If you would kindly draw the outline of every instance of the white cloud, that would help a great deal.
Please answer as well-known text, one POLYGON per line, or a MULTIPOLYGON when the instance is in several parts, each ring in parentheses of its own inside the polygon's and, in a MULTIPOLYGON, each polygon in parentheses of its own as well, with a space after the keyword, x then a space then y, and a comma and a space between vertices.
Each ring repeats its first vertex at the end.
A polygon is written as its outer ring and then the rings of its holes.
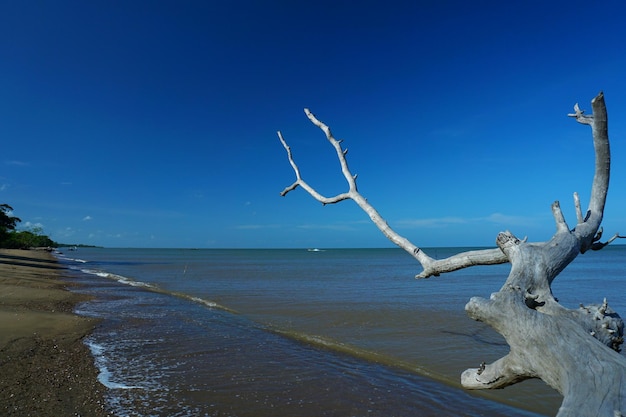
POLYGON ((9 160, 5 161, 5 164, 15 166, 29 166, 30 164, 26 162, 17 160, 9 160))
POLYGON ((92 217, 88 215, 86 216, 81 220, 86 221, 92 220, 92 217))
POLYGON ((239 225, 235 226, 236 229, 243 230, 268 229, 269 228, 278 228, 282 226, 275 224, 249 224, 247 225, 239 225))
POLYGON ((483 219, 496 224, 521 225, 526 225, 532 222, 534 220, 528 217, 505 215, 501 213, 494 213, 483 219))
MULTIPOLYGON (((355 221, 357 222, 352 222, 337 224, 303 224, 292 226, 299 229, 316 230, 324 230, 347 231, 353 231, 358 229, 354 225, 363 224, 369 224, 369 221, 355 221)), ((235 229, 242 230, 276 229, 288 226, 283 224, 246 224, 235 226, 235 229)))
POLYGON ((306 224, 296 226, 301 229, 320 230, 325 230, 346 231, 352 231, 357 229, 351 225, 355 223, 343 223, 341 224, 306 224))
POLYGON ((36 228, 42 228, 44 227, 42 223, 36 222, 38 223, 33 223, 29 221, 23 223, 23 227, 27 229, 36 228))
POLYGON ((458 217, 444 217, 440 218, 432 218, 416 219, 402 220, 397 222, 398 225, 404 227, 412 227, 416 228, 425 227, 442 227, 447 226, 453 224, 467 224, 473 221, 470 219, 465 219, 458 217))
POLYGON ((489 223, 494 224, 499 224, 507 226, 522 225, 527 225, 535 223, 535 219, 528 217, 507 215, 500 213, 493 213, 484 217, 465 218, 459 217, 423 218, 425 219, 409 219, 396 222, 397 225, 402 227, 419 228, 433 228, 446 227, 452 225, 489 223))
POLYGON ((56 236, 59 238, 68 238, 76 234, 74 229, 70 227, 66 227, 66 228, 60 230, 55 233, 55 237, 56 236))

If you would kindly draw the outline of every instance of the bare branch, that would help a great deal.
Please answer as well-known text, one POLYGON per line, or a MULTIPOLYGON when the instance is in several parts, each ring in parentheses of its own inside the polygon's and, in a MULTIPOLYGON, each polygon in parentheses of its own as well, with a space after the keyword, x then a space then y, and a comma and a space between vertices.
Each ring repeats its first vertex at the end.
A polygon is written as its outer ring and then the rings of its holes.
POLYGON ((414 278, 428 278, 432 276, 438 276, 443 273, 451 272, 473 266, 482 265, 492 265, 505 263, 509 262, 508 257, 498 248, 488 249, 463 252, 441 260, 434 260, 428 265, 422 265, 425 269, 414 278))
POLYGON ((569 233, 569 228, 564 218, 564 216, 560 207, 560 203, 556 200, 552 205, 553 216, 555 220, 557 228, 557 233, 569 233))
POLYGON ((581 110, 577 102, 574 106, 574 111, 576 112, 572 114, 568 114, 568 117, 574 117, 579 123, 584 124, 591 125, 593 122, 593 116, 590 116, 584 115, 584 110, 581 110))
POLYGON ((339 194, 334 197, 326 197, 320 194, 314 189, 311 187, 302 179, 299 168, 293 159, 291 149, 283 138, 282 134, 279 130, 277 133, 280 140, 287 152, 289 161, 296 175, 296 181, 292 184, 284 189, 280 194, 284 196, 299 186, 303 188, 317 200, 324 204, 333 204, 350 198, 348 193, 339 194))
POLYGON ((336 151, 341 165, 342 172, 348 183, 351 190, 357 191, 356 182, 356 175, 352 175, 348 167, 346 156, 347 150, 343 150, 341 146, 341 142, 334 138, 329 127, 317 119, 309 110, 305 108, 304 111, 310 121, 321 129, 325 134, 330 143, 332 144, 336 151))
POLYGON ((490 364, 482 363, 479 368, 468 369, 461 374, 461 383, 464 388, 471 389, 495 389, 502 388, 533 377, 534 376, 527 373, 519 373, 523 370, 518 364, 520 360, 511 353, 490 364))
POLYGON ((594 238, 600 226, 602 219, 608 190, 610 173, 610 150, 608 134, 608 120, 605 102, 603 93, 601 91, 592 101, 593 116, 588 116, 584 115, 582 110, 576 104, 574 108, 575 114, 568 115, 575 118, 580 123, 590 125, 592 129, 593 140, 595 155, 595 171, 592 186, 590 202, 586 218, 576 226, 574 231, 581 243, 581 247, 580 252, 583 253, 593 245, 594 238))
POLYGON ((606 246, 611 243, 615 240, 619 238, 626 238, 626 236, 622 236, 617 233, 613 236, 603 243, 599 241, 602 235, 602 230, 600 230, 596 236, 593 243, 590 248, 590 249, 595 251, 603 249, 606 246))
POLYGON ((574 192, 573 196, 574 200, 575 207, 577 219, 577 224, 579 224, 583 223, 584 219, 583 219, 579 196, 577 192, 574 192))
POLYGON ((335 139, 329 127, 314 116, 308 109, 304 109, 305 113, 311 122, 322 130, 330 143, 335 149, 344 177, 348 183, 349 190, 334 197, 325 197, 303 180, 298 167, 293 158, 290 148, 279 131, 278 136, 287 153, 289 161, 296 175, 296 181, 281 192, 283 196, 300 186, 314 198, 324 204, 332 204, 348 199, 352 200, 369 216, 372 221, 387 238, 399 247, 403 249, 420 262, 424 270, 415 278, 427 278, 431 276, 437 276, 441 273, 449 272, 476 265, 486 265, 506 263, 509 259, 498 249, 494 249, 471 251, 459 254, 443 260, 436 260, 428 256, 425 252, 392 229, 376 209, 358 192, 356 182, 357 175, 352 175, 347 162, 347 151, 342 148, 342 141, 335 139))

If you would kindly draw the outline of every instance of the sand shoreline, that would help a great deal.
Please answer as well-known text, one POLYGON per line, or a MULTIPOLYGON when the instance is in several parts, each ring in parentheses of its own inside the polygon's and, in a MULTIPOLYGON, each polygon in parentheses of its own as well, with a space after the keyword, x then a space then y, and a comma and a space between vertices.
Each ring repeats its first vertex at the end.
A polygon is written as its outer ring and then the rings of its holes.
POLYGON ((104 397, 105 388, 97 380, 98 373, 89 350, 83 343, 83 338, 92 331, 98 321, 73 314, 74 305, 85 298, 68 290, 71 278, 64 277, 63 268, 52 255, 44 251, 0 250, 0 414, 8 416, 106 416, 104 397))

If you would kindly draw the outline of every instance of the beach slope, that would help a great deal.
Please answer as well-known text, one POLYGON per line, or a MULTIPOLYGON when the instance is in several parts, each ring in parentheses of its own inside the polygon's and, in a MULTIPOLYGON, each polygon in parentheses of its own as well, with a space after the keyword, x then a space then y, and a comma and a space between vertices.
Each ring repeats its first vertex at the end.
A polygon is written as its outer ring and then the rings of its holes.
POLYGON ((83 297, 66 289, 72 285, 63 268, 52 255, 44 251, 0 250, 0 415, 13 416, 106 416, 103 397, 104 387, 97 381, 97 372, 90 351, 82 342, 98 322, 94 320, 73 314, 73 308, 83 297))

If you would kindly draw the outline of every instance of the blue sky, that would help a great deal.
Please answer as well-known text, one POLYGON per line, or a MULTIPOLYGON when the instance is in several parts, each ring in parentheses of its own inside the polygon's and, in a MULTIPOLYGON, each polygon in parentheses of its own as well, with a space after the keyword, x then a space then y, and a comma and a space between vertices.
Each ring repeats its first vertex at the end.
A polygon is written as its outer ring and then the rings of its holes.
POLYGON ((0 202, 12 205, 24 228, 38 224, 56 241, 115 247, 281 248, 294 247, 386 247, 391 245, 352 201, 324 207, 300 189, 283 198, 278 194, 295 177, 275 132, 281 129, 307 181, 327 196, 347 190, 333 151, 320 130, 310 123, 302 111, 306 106, 344 141, 360 190, 396 230, 420 246, 493 246, 497 232, 507 229, 532 241, 547 240, 555 230, 549 204, 559 199, 571 226, 575 223, 571 193, 578 191, 586 208, 593 168, 591 130, 566 116, 577 101, 585 109, 600 90, 606 93, 614 170, 604 222, 605 233, 626 232, 626 55, 624 51, 626 2, 522 1, 349 2, 345 1, 96 1, 0 1, 0 92, 0 202))

